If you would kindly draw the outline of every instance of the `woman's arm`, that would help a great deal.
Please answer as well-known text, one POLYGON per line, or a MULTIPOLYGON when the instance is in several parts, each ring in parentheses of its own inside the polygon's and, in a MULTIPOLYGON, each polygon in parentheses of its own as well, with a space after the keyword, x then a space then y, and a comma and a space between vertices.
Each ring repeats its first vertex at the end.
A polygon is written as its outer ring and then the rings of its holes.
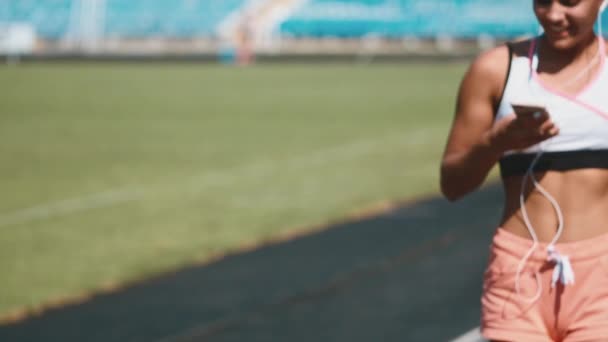
POLYGON ((474 61, 465 75, 461 83, 457 100, 455 114, 441 166, 441 192, 450 200, 455 200, 474 190, 484 181, 492 167, 496 164, 503 152, 496 144, 491 133, 491 129, 494 119, 494 109, 502 88, 508 67, 508 48, 500 47, 481 55, 474 61))
POLYGON ((450 200, 456 200, 469 193, 481 185, 491 169, 497 162, 505 151, 528 147, 557 134, 557 129, 547 116, 534 122, 527 119, 519 119, 512 115, 494 123, 494 112, 502 95, 506 80, 509 60, 509 49, 505 46, 501 46, 482 54, 474 61, 464 77, 459 90, 455 115, 441 165, 441 192, 450 200))

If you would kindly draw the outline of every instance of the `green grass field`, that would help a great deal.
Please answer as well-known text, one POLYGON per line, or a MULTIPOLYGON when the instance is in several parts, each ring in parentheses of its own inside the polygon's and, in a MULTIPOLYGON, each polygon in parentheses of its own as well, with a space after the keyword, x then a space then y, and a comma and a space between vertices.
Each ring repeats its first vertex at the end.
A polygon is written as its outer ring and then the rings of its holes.
POLYGON ((394 201, 438 193, 438 163, 452 115, 456 90, 465 64, 421 65, 273 65, 243 69, 204 65, 146 64, 34 64, 0 68, 0 223, 0 316, 108 286, 130 282, 206 259, 220 253, 335 220, 385 201, 394 201))

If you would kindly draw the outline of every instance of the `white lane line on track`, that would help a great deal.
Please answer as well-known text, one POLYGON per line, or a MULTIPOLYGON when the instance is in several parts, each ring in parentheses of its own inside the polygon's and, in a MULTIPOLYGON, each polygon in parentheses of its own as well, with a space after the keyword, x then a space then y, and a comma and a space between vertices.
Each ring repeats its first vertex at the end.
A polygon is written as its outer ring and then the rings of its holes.
MULTIPOLYGON (((199 193, 213 186, 223 186, 230 185, 243 178, 262 177, 285 168, 300 168, 321 165, 334 161, 349 159, 364 154, 371 153, 380 148, 384 148, 387 143, 397 143, 401 146, 414 148, 427 142, 434 135, 425 130, 419 130, 413 134, 409 133, 392 134, 380 139, 361 140, 320 150, 307 155, 288 158, 282 160, 272 159, 254 161, 247 164, 224 170, 214 170, 206 173, 201 176, 196 176, 178 185, 173 184, 167 187, 177 191, 189 193, 199 193)), ((112 189, 97 193, 46 203, 4 214, 0 213, 0 227, 15 225, 69 215, 89 210, 104 208, 142 199, 148 194, 162 190, 155 187, 127 187, 112 189)))
POLYGON ((479 327, 475 327, 475 328, 456 338, 450 341, 451 342, 486 342, 486 340, 481 336, 480 332, 479 327))

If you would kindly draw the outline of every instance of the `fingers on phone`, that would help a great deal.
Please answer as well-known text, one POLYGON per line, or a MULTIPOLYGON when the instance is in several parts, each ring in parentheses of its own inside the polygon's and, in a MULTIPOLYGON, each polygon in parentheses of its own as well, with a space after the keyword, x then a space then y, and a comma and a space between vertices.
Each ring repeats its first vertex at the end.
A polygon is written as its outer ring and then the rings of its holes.
POLYGON ((541 136, 550 137, 557 135, 559 133, 559 129, 555 124, 555 123, 549 120, 548 120, 542 124, 539 129, 539 132, 541 136))

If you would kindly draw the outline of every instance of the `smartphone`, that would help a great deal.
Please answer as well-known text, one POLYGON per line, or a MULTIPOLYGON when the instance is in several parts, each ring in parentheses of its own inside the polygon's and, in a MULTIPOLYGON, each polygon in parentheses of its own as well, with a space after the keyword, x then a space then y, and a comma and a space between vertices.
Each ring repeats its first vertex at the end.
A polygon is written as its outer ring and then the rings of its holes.
POLYGON ((529 102, 516 102, 511 103, 516 115, 519 117, 529 116, 538 119, 548 114, 546 107, 542 104, 529 102))

